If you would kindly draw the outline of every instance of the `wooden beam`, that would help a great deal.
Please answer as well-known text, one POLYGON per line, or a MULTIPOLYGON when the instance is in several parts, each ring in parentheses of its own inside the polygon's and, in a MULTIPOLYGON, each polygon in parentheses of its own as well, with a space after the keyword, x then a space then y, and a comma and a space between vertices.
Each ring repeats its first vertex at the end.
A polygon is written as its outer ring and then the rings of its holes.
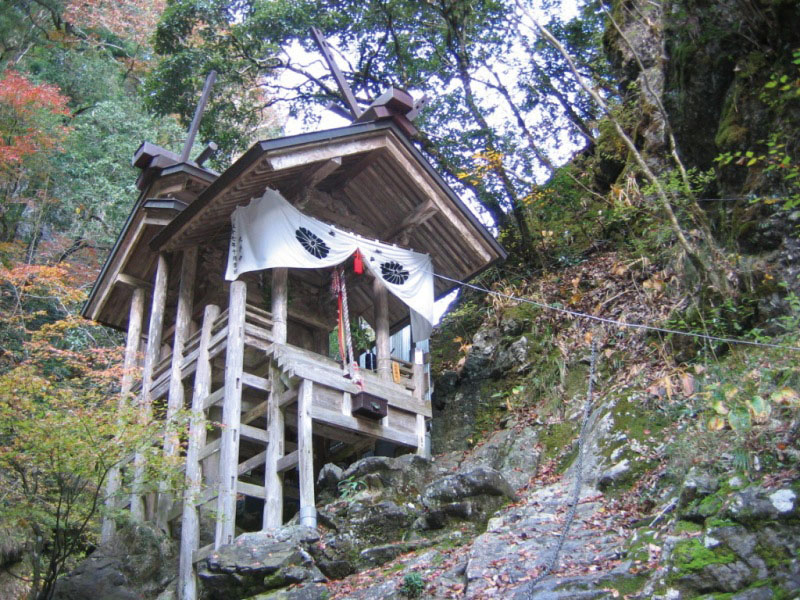
POLYGON ((193 567, 199 546, 199 516, 196 503, 202 491, 202 474, 200 464, 200 450, 205 444, 206 431, 205 400, 209 395, 211 380, 211 368, 208 352, 212 327, 219 313, 219 306, 207 305, 204 312, 192 399, 191 416, 187 448, 185 473, 186 479, 186 489, 184 495, 181 529, 178 594, 180 600, 197 600, 197 582, 193 567))
POLYGON ((291 469, 297 467, 299 460, 299 452, 296 450, 284 456, 278 461, 277 468, 279 472, 284 472, 291 469))
MULTIPOLYGON (((280 347, 276 345, 273 351, 277 361, 293 377, 310 379, 316 383, 341 391, 354 394, 360 391, 356 384, 342 376, 341 368, 334 361, 296 347, 284 345, 280 347)), ((402 386, 390 380, 382 380, 374 374, 367 371, 362 371, 365 389, 388 400, 389 405, 410 412, 422 414, 427 417, 431 416, 430 404, 426 402, 420 402, 402 386)))
POLYGON ((459 215, 457 210, 450 206, 449 202, 437 188, 436 184, 429 180, 419 169, 415 162, 406 156, 405 152, 395 144, 387 144, 388 151, 424 195, 433 200, 437 208, 463 240, 486 262, 491 261, 493 257, 487 249, 487 243, 477 238, 476 233, 468 223, 466 217, 459 215))
POLYGON ((433 201, 430 199, 419 205, 398 224, 388 228, 383 233, 379 238, 387 242, 392 241, 398 236, 410 229, 416 228, 438 213, 438 209, 433 201))
MULTIPOLYGON (((148 423, 152 416, 152 378, 155 365, 159 362, 164 315, 167 291, 168 269, 168 263, 164 254, 160 252, 158 256, 148 332, 148 338, 142 377, 142 386, 139 407, 141 423, 148 423)), ((145 476, 145 457, 141 450, 136 455, 134 462, 134 478, 131 499, 131 514, 133 521, 145 521, 145 505, 142 493, 145 476)))
POLYGON ((280 404, 280 400, 285 392, 279 369, 271 365, 270 372, 271 390, 268 397, 267 417, 268 439, 267 454, 265 464, 265 486, 266 492, 263 516, 263 530, 276 529, 282 525, 283 500, 283 478, 278 466, 279 461, 283 458, 285 449, 284 426, 284 414, 280 404))
POLYGON ((288 283, 288 269, 284 268, 275 268, 272 272, 272 287, 271 291, 272 315, 273 324, 272 333, 274 342, 282 344, 286 344, 287 334, 288 283))
POLYGON ((198 104, 187 134, 187 138, 179 160, 183 163, 188 162, 190 152, 200 124, 201 119, 210 95, 211 91, 217 76, 217 72, 211 69, 205 81, 200 100, 198 104))
POLYGON ((329 44, 319 29, 312 27, 311 30, 312 35, 318 47, 330 69, 339 88, 352 114, 352 119, 357 119, 362 113, 352 92, 349 85, 340 71, 331 51, 329 44))
POLYGON ((387 144, 386 138, 382 136, 330 143, 324 146, 301 149, 288 150, 281 155, 271 156, 266 160, 272 169, 276 171, 287 169, 312 163, 369 151, 385 148, 387 144))
POLYGON ((233 281, 230 285, 228 316, 228 330, 224 385, 225 393, 223 404, 222 427, 220 455, 219 491, 217 501, 217 519, 215 535, 215 548, 232 543, 235 533, 237 478, 241 408, 246 292, 246 284, 242 281, 233 281))
POLYGON ((315 422, 319 422, 378 438, 397 443, 413 448, 417 447, 417 435, 386 427, 379 422, 373 422, 366 419, 361 419, 346 416, 337 411, 326 409, 315 405, 312 410, 312 416, 315 422))
MULTIPOLYGON (((179 446, 178 431, 175 430, 175 419, 179 411, 185 407, 185 392, 182 379, 182 367, 184 356, 184 346, 190 332, 194 289, 198 251, 196 246, 183 251, 173 342, 166 420, 166 430, 164 442, 164 455, 168 461, 177 454, 179 446)), ((159 493, 157 515, 157 525, 166 532, 168 525, 167 519, 172 501, 166 482, 159 484, 159 493)))
POLYGON ((313 438, 312 419, 313 391, 313 382, 304 379, 300 384, 298 396, 297 416, 298 444, 298 464, 300 499, 300 525, 316 528, 317 523, 314 492, 313 438))
MULTIPOLYGON (((425 385, 426 378, 423 351, 419 348, 415 348, 414 355, 413 370, 414 396, 419 402, 427 403, 425 385)), ((425 416, 417 413, 416 418, 417 454, 426 458, 430 458, 427 441, 425 416)))
POLYGON ((268 434, 265 430, 245 424, 240 424, 240 435, 241 437, 249 440, 266 444, 268 443, 268 434))
POLYGON ((153 285, 148 282, 133 276, 123 273, 118 273, 116 277, 115 282, 121 284, 131 287, 135 289, 142 288, 149 291, 153 289, 153 285))
POLYGON ((263 499, 265 498, 265 488, 261 486, 256 485, 239 480, 236 480, 236 492, 244 494, 253 497, 263 499))
POLYGON ((269 380, 265 378, 254 375, 249 373, 243 372, 242 377, 242 383, 252 388, 264 391, 269 391, 269 380))
POLYGON ((342 166, 342 157, 335 157, 324 161, 310 174, 305 181, 301 181, 299 191, 295 193, 297 200, 294 205, 301 210, 306 206, 310 198, 310 191, 331 174, 342 166))
POLYGON ((266 450, 258 453, 250 458, 239 464, 237 470, 237 475, 242 475, 247 473, 253 469, 258 467, 264 464, 266 457, 266 450))
MULTIPOLYGON (((121 412, 125 409, 129 400, 128 396, 132 388, 138 361, 138 355, 141 342, 141 333, 144 309, 144 302, 145 290, 141 286, 133 289, 129 311, 128 326, 123 366, 123 373, 120 386, 120 396, 118 405, 121 412)), ((109 470, 107 478, 105 504, 109 510, 103 521, 101 533, 101 542, 106 543, 111 542, 115 531, 115 523, 112 509, 116 506, 121 484, 120 466, 116 466, 109 470)))

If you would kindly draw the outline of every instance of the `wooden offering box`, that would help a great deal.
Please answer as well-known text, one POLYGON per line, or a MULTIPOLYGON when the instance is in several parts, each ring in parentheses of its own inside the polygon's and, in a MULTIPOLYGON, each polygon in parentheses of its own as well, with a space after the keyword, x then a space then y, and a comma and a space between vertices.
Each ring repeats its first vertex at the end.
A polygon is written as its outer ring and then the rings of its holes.
POLYGON ((375 420, 379 420, 387 416, 388 412, 388 403, 386 399, 374 395, 363 391, 352 397, 352 414, 358 417, 362 417, 375 420))

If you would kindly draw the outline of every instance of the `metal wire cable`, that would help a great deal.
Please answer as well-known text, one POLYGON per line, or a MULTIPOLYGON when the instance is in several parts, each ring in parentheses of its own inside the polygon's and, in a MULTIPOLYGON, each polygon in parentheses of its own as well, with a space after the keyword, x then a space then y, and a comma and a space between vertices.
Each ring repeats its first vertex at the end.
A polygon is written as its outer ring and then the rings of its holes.
POLYGON ((800 352, 800 347, 787 345, 753 341, 736 338, 728 338, 699 333, 678 330, 639 323, 627 322, 588 314, 540 302, 527 298, 519 297, 492 290, 445 276, 434 272, 435 277, 479 291, 500 297, 533 305, 545 309, 602 323, 623 327, 627 327, 696 338, 727 343, 779 349, 800 352))
POLYGON ((583 482, 583 459, 586 433, 593 402, 593 389, 597 351, 596 350, 596 343, 593 339, 591 346, 591 358, 587 394, 583 409, 583 414, 580 432, 578 438, 578 448, 575 466, 575 481, 569 508, 561 534, 550 558, 542 571, 528 584, 527 593, 532 593, 537 584, 550 574, 555 567, 576 514, 583 482))

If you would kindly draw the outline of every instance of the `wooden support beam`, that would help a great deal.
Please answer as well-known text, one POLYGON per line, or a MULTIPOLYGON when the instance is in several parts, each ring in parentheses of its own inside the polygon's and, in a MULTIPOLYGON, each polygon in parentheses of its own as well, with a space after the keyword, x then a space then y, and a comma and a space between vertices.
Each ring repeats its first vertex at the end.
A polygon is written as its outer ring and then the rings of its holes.
POLYGON ((379 422, 345 416, 339 412, 317 406, 313 406, 312 411, 312 416, 315 423, 319 422, 373 437, 397 443, 413 448, 417 448, 417 439, 416 434, 412 434, 385 426, 379 422))
MULTIPOLYGON (((140 419, 143 423, 149 422, 152 416, 152 378, 155 365, 159 362, 160 351, 167 291, 168 271, 168 263, 163 252, 158 255, 148 331, 148 338, 142 375, 142 385, 139 405, 140 419)), ((145 473, 145 459, 144 455, 140 450, 134 460, 134 475, 133 488, 131 496, 131 516, 134 521, 145 521, 145 503, 141 491, 144 485, 145 473)))
POLYGON ((232 543, 235 532, 236 502, 236 487, 239 447, 241 407, 246 291, 246 284, 242 281, 232 281, 230 287, 228 314, 228 330, 225 374, 220 457, 219 491, 217 501, 217 519, 215 535, 215 548, 232 543))
POLYGON ((191 417, 186 458, 186 488, 183 501, 179 569, 178 600, 197 600, 197 583, 193 567, 199 546, 199 516, 196 504, 202 490, 202 474, 200 464, 200 451, 205 444, 206 431, 205 400, 209 395, 211 380, 211 366, 208 353, 212 327, 219 313, 219 307, 210 304, 205 308, 201 332, 192 400, 191 417))
MULTIPOLYGON (((415 348, 414 355, 414 360, 412 368, 412 375, 414 386, 413 394, 415 399, 422 403, 427 403, 426 386, 427 377, 425 371, 424 354, 421 348, 415 348)), ((427 441, 426 420, 424 414, 416 414, 417 454, 426 458, 430 458, 429 447, 427 441)))
POLYGON ((313 440, 312 417, 313 395, 313 382, 304 379, 300 384, 297 411, 298 459, 299 486, 300 492, 300 525, 316 528, 317 524, 314 491, 313 440))
POLYGON ((301 182, 301 187, 299 191, 296 195, 297 199, 295 206, 301 210, 306 206, 310 198, 312 190, 327 177, 342 166, 342 157, 335 157, 324 161, 310 174, 305 181, 301 182))
MULTIPOLYGON (((164 455, 168 461, 177 454, 179 447, 179 434, 175 427, 175 419, 178 412, 185 407, 185 392, 182 379, 182 368, 185 343, 190 333, 194 289, 198 252, 197 247, 192 247, 183 251, 172 351, 166 421, 167 419, 164 443, 164 455)), ((159 485, 159 493, 157 515, 157 524, 163 531, 167 530, 168 524, 167 519, 173 499, 165 481, 159 485)))
POLYGON ((271 289, 273 329, 272 331, 273 341, 280 344, 285 344, 287 337, 287 319, 288 297, 288 269, 284 268, 274 268, 272 274, 272 291, 271 289))
POLYGON ((116 277, 115 282, 121 284, 126 285, 135 289, 142 288, 149 291, 153 289, 153 285, 150 283, 133 276, 123 273, 118 273, 116 277))
POLYGON ((269 380, 249 373, 243 372, 242 376, 243 384, 256 389, 264 391, 269 391, 269 380))
POLYGON ((270 377, 272 388, 268 398, 267 416, 268 438, 267 454, 265 464, 265 485, 266 493, 263 517, 263 530, 276 529, 282 525, 283 500, 283 478, 278 466, 279 461, 283 458, 285 449, 284 428, 284 414, 279 402, 284 393, 284 387, 280 376, 280 372, 275 366, 271 366, 271 373, 270 377))
POLYGON ((253 469, 258 467, 265 463, 266 455, 266 450, 258 453, 250 458, 239 464, 237 470, 237 475, 242 475, 247 473, 253 469))
MULTIPOLYGON (((282 524, 283 500, 283 475, 278 469, 278 461, 284 456, 284 415, 280 403, 284 390, 279 371, 275 366, 270 366, 271 389, 269 393, 267 411, 268 443, 265 467, 265 502, 263 516, 263 526, 264 530, 279 528, 282 524)), ((272 303, 271 308, 273 324, 272 334, 274 342, 285 345, 287 337, 288 270, 284 268, 275 268, 272 277, 272 303)))
MULTIPOLYGON (((141 341, 141 335, 144 307, 145 289, 137 286, 133 291, 129 311, 128 326, 123 366, 123 373, 120 386, 119 408, 122 412, 126 408, 135 377, 138 360, 138 354, 141 341)), ((121 487, 121 475, 119 466, 115 466, 109 471, 107 480, 105 504, 109 510, 104 519, 101 532, 101 543, 108 543, 112 540, 115 529, 114 517, 111 510, 118 502, 117 497, 121 487)))
POLYGON ((392 380, 391 359, 389 311, 388 306, 388 289, 377 276, 373 281, 374 314, 375 328, 375 341, 377 357, 377 367, 378 376, 384 380, 392 380))
POLYGON ((299 462, 299 452, 296 450, 284 456, 278 461, 277 468, 279 472, 284 472, 291 469, 296 467, 299 462))
POLYGON ((436 214, 438 210, 435 203, 430 199, 415 208, 412 212, 407 215, 400 223, 386 229, 379 237, 379 239, 389 242, 402 234, 406 234, 408 230, 418 227, 436 214))

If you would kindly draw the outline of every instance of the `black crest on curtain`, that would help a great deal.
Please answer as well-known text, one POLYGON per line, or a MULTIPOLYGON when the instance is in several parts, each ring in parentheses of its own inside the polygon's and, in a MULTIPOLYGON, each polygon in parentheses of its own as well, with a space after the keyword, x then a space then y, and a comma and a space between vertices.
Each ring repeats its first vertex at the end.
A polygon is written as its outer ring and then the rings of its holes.
POLYGON ((387 282, 398 285, 403 284, 408 280, 409 274, 408 270, 405 269, 403 265, 395 261, 381 263, 381 272, 382 276, 387 282))
POLYGON ((330 249, 324 241, 309 230, 303 227, 299 227, 294 234, 296 238, 307 252, 318 259, 325 258, 329 253, 330 249))

